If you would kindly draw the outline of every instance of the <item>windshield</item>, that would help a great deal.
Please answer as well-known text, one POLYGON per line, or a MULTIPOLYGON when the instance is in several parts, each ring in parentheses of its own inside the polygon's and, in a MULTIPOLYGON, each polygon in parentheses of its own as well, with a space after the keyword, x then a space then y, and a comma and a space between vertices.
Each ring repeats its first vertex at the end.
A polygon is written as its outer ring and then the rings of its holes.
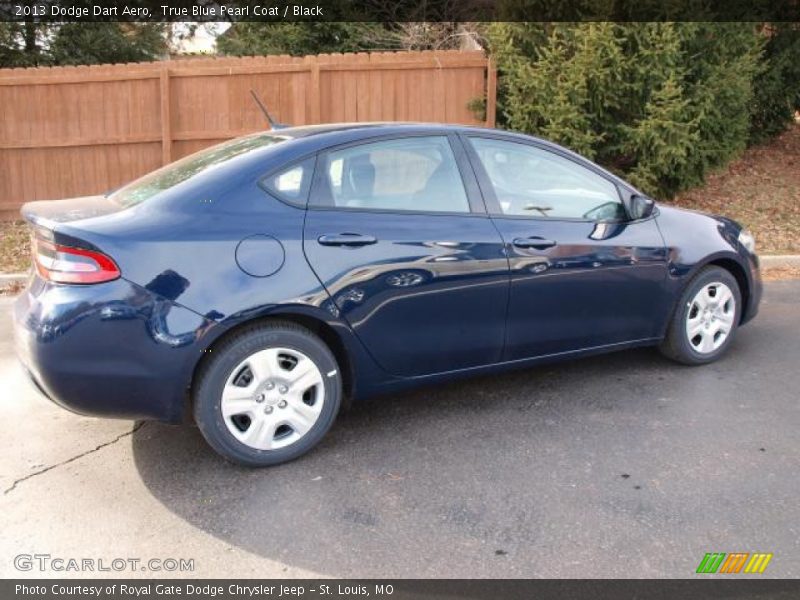
POLYGON ((258 133, 229 141, 206 149, 179 160, 140 178, 112 193, 109 197, 126 207, 138 204, 161 192, 171 188, 206 170, 214 167, 250 150, 267 146, 283 141, 287 138, 265 133, 258 133))

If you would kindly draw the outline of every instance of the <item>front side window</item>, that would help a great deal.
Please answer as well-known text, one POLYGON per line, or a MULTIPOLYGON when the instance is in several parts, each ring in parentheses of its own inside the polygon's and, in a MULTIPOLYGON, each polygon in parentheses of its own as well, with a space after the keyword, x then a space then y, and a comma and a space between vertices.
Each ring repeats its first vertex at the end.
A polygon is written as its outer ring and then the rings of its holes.
POLYGON ((317 204, 351 209, 428 212, 468 213, 470 209, 465 188, 447 137, 443 136, 426 136, 367 143, 328 153, 324 164, 324 198, 315 199, 317 204))
POLYGON ((625 218, 625 211, 615 184, 582 165, 549 151, 520 143, 484 138, 471 138, 471 142, 489 178, 500 206, 501 214, 542 218, 581 219, 597 221, 619 220, 625 218))

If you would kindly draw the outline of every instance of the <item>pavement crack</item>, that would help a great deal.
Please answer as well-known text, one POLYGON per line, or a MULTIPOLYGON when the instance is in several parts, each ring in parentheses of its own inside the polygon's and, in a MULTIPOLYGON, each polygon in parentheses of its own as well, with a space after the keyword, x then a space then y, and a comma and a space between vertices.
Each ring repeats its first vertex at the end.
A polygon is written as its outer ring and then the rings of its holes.
POLYGON ((124 438, 131 436, 143 426, 146 422, 142 421, 134 426, 131 430, 121 434, 109 441, 100 444, 93 448, 55 464, 43 468, 13 481, 12 485, 3 492, 4 496, 14 491, 19 484, 27 480, 71 463, 96 452, 102 449, 115 444, 124 438))

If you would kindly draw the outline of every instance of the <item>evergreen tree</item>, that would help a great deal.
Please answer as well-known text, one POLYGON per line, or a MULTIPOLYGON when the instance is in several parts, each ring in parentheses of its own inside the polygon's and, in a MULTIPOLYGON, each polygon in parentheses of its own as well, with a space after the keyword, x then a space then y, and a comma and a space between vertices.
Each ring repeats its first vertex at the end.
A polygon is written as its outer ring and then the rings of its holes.
POLYGON ((644 191, 658 195, 670 195, 686 187, 700 183, 706 173, 741 152, 748 142, 756 76, 760 73, 761 54, 767 38, 753 23, 558 23, 554 24, 494 23, 487 34, 501 72, 499 101, 502 122, 509 127, 541 135, 563 144, 632 179, 644 191))
POLYGON ((800 23, 780 23, 765 26, 762 31, 767 40, 761 68, 754 84, 755 95, 752 107, 751 134, 751 141, 758 142, 781 132, 793 121, 795 111, 800 111, 800 23))
POLYGON ((162 23, 108 23, 102 22, 80 23, 74 22, 64 24, 57 30, 49 47, 48 52, 53 64, 62 65, 80 65, 150 61, 164 58, 167 53, 167 25, 162 23))
POLYGON ((65 23, 6 22, 0 24, 0 68, 18 67, 98 64, 148 61, 162 59, 167 52, 169 27, 162 23, 75 22, 65 23))
POLYGON ((19 67, 31 67, 50 63, 49 57, 42 54, 42 46, 43 38, 47 33, 48 27, 32 22, 0 22, 0 68, 19 67))

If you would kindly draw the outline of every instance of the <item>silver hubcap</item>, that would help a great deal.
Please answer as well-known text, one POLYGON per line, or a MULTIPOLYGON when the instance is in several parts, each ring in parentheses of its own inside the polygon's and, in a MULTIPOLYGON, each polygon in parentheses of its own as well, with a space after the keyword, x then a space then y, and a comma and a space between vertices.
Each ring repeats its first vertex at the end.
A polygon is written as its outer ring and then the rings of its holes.
POLYGON ((231 434, 247 446, 261 450, 270 450, 285 447, 301 439, 313 426, 319 418, 325 400, 322 374, 316 364, 308 357, 297 350, 286 348, 269 348, 253 354, 240 363, 230 374, 223 389, 220 407, 226 425, 231 434))
POLYGON ((717 350, 725 341, 733 328, 736 310, 734 295, 728 286, 722 283, 715 282, 706 285, 700 290, 689 304, 688 315, 686 322, 686 334, 690 344, 695 351, 701 354, 708 354, 717 350))

